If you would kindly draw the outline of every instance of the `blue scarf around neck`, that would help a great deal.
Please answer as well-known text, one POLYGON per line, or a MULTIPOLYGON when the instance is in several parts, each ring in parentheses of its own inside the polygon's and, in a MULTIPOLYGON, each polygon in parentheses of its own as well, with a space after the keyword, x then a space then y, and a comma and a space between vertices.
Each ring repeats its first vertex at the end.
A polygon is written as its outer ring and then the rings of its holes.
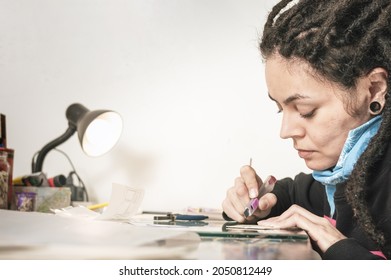
POLYGON ((333 217, 335 211, 334 196, 336 185, 347 180, 351 173, 358 159, 365 150, 373 136, 376 134, 379 129, 381 122, 381 116, 379 115, 360 126, 350 131, 344 145, 336 166, 330 170, 314 171, 312 174, 315 180, 320 182, 325 186, 327 197, 330 207, 330 217, 333 217))

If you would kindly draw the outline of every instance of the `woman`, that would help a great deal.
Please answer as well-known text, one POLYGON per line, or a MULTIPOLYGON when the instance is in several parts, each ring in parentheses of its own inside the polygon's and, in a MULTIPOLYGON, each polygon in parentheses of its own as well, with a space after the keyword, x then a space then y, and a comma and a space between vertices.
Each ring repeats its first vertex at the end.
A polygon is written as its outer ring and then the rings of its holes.
POLYGON ((390 81, 391 57, 391 1, 381 0, 360 1, 356 0, 307 0, 290 2, 283 0, 276 5, 268 16, 260 45, 261 52, 265 60, 266 81, 270 97, 277 105, 279 111, 283 115, 280 136, 285 139, 292 138, 294 147, 313 173, 297 175, 294 179, 288 178, 278 181, 273 191, 264 195, 259 201, 258 209, 251 217, 245 217, 244 210, 251 198, 257 197, 262 180, 250 166, 242 167, 233 187, 228 190, 223 206, 226 215, 239 222, 257 222, 261 225, 277 227, 289 227, 296 226, 306 230, 315 248, 324 259, 391 259, 391 102, 389 96, 391 89, 390 81))

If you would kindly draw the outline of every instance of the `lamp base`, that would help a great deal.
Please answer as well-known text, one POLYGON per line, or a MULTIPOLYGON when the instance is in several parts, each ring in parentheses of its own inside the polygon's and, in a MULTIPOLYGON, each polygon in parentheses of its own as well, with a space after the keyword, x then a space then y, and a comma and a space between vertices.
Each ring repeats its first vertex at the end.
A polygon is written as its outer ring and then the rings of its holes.
POLYGON ((71 201, 85 201, 84 196, 84 191, 82 187, 80 187, 73 185, 69 185, 66 187, 69 187, 71 191, 71 201))
POLYGON ((79 176, 73 171, 72 173, 71 171, 66 179, 66 185, 64 186, 68 187, 71 191, 71 201, 88 201, 88 196, 85 188, 79 176), (78 180, 80 185, 78 186, 74 184, 74 181, 73 176, 75 176, 78 180))

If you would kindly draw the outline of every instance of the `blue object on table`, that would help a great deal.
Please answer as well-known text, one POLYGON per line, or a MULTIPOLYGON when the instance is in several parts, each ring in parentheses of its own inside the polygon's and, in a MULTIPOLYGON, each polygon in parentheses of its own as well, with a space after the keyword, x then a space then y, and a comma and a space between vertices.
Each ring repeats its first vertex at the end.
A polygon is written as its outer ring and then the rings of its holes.
POLYGON ((168 220, 173 221, 177 220, 186 221, 199 221, 204 220, 208 218, 208 216, 202 215, 181 214, 172 214, 171 213, 164 215, 160 215, 154 216, 154 220, 168 220))
POLYGON ((178 220, 204 220, 208 218, 208 216, 202 215, 196 215, 180 214, 174 214, 175 219, 178 220))

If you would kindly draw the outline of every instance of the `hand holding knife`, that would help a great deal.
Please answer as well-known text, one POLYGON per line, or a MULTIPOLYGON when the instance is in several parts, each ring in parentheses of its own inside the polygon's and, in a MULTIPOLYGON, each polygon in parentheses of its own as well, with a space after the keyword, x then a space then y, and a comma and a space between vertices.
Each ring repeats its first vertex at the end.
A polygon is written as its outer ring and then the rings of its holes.
POLYGON ((272 191, 277 180, 274 176, 268 176, 259 189, 258 193, 258 197, 251 199, 249 203, 247 205, 243 213, 246 218, 252 215, 258 209, 259 203, 259 199, 264 195, 272 191))

